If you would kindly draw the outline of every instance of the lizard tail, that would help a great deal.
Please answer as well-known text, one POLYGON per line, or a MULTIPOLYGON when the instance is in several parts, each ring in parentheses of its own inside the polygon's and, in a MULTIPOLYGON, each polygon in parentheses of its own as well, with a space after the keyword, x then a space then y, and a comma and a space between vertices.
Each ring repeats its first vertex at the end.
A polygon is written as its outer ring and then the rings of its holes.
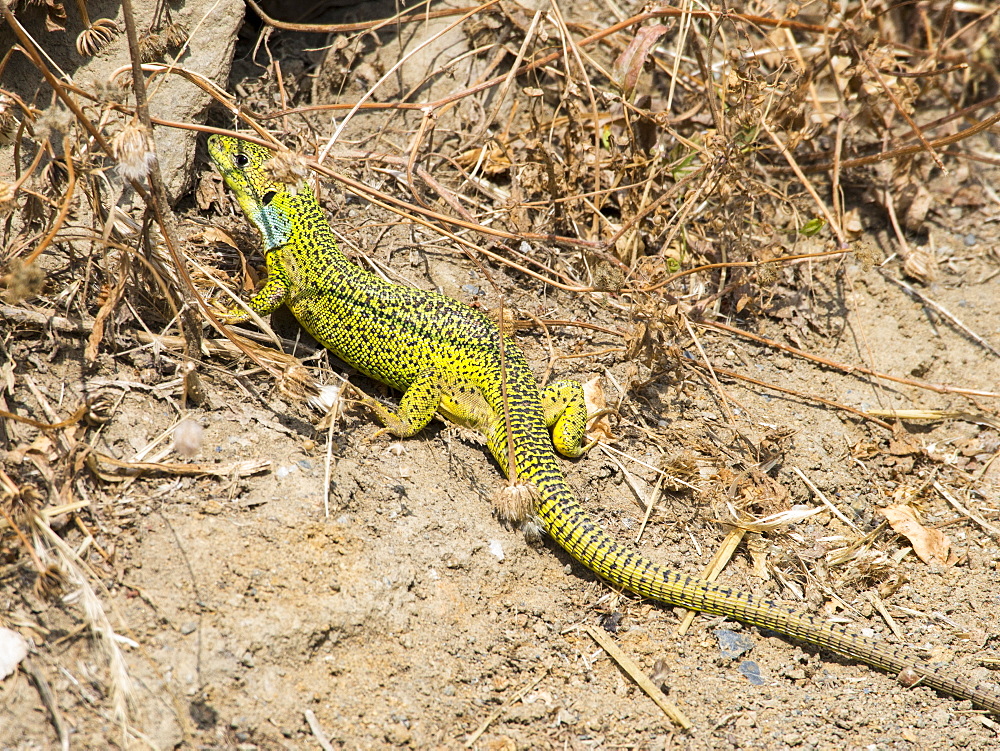
POLYGON ((835 624, 779 603, 673 571, 653 562, 636 551, 620 545, 607 535, 581 506, 564 480, 551 476, 539 484, 541 499, 536 513, 549 535, 575 559, 608 582, 640 595, 671 605, 723 616, 799 639, 850 658, 860 660, 894 675, 907 685, 923 684, 948 694, 968 700, 994 713, 1000 712, 1000 696, 989 688, 964 684, 928 664, 915 661, 898 648, 880 643, 835 624))

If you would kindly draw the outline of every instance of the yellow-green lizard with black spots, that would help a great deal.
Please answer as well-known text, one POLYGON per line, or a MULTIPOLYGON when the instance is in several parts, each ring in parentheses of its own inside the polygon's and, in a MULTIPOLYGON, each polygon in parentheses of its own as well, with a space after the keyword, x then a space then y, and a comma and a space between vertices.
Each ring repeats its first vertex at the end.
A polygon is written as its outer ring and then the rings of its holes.
MULTIPOLYGON (((587 414, 581 385, 572 381, 556 382, 540 392, 523 353, 509 337, 502 340, 497 324, 481 312, 444 295, 389 283, 351 263, 343 254, 310 186, 302 179, 277 179, 271 150, 236 138, 216 135, 209 138, 209 154, 246 215, 262 235, 268 275, 265 285, 247 303, 256 314, 267 315, 284 302, 310 335, 351 366, 404 394, 395 413, 372 399, 364 400, 391 434, 408 438, 424 428, 436 413, 484 433, 489 450, 506 474, 509 463, 507 416, 517 481, 531 488, 529 507, 513 517, 536 517, 545 531, 578 561, 610 583, 667 604, 731 618, 807 642, 895 674, 909 686, 918 682, 1000 714, 1000 694, 988 687, 968 685, 906 655, 902 650, 778 603, 673 571, 612 540, 581 506, 565 480, 552 448, 569 457, 580 456, 587 414)), ((249 317, 233 312, 232 321, 249 317)))

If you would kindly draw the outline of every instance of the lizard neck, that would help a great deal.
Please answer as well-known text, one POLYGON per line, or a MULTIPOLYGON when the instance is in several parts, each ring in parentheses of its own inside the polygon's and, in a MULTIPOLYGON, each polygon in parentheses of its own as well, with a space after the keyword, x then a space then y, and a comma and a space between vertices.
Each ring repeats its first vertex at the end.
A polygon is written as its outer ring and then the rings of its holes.
POLYGON ((260 202, 242 207, 261 233, 265 252, 283 247, 290 249, 291 253, 315 263, 322 257, 322 264, 328 268, 335 267, 344 272, 356 268, 339 249, 335 235, 312 192, 307 189, 294 194, 284 193, 266 205, 260 202))

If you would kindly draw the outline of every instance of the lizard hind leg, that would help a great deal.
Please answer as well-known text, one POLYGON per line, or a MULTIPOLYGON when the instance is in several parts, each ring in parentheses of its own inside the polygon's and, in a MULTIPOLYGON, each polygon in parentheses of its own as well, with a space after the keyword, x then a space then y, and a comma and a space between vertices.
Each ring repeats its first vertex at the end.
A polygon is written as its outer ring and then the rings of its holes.
POLYGON ((384 427, 375 434, 374 438, 385 433, 401 438, 411 437, 424 428, 434 416, 442 400, 442 384, 437 372, 428 372, 415 379, 404 393, 400 401, 398 409, 394 411, 367 395, 360 399, 362 403, 373 412, 384 427))
POLYGON ((546 425, 551 429, 553 444, 560 454, 570 458, 576 458, 587 452, 594 444, 583 445, 588 417, 583 388, 579 382, 570 380, 550 382, 542 391, 541 399, 546 425))

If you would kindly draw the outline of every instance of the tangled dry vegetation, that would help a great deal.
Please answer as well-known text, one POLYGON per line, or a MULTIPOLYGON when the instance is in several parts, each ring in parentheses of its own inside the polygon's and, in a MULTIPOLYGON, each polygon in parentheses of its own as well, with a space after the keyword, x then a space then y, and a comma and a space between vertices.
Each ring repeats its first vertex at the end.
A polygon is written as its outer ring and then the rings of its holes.
MULTIPOLYGON (((505 318, 517 327, 587 326, 619 338, 619 346, 589 355, 631 364, 620 409, 648 386, 677 383, 699 370, 728 411, 720 380, 753 378, 713 364, 698 343, 707 329, 773 346, 825 367, 981 399, 967 410, 993 420, 995 393, 924 384, 916 376, 880 374, 858 362, 839 363, 754 333, 755 322, 784 309, 791 343, 811 322, 786 306, 806 274, 831 273, 851 255, 916 290, 935 276, 936 256, 914 244, 940 201, 927 186, 946 169, 958 187, 995 158, 969 145, 971 138, 996 131, 1000 76, 996 55, 1000 10, 988 3, 737 3, 728 10, 652 4, 628 18, 609 3, 586 21, 557 2, 537 11, 511 1, 332 28, 264 21, 260 27, 285 36, 327 33, 322 79, 282 68, 263 37, 256 42, 259 74, 238 100, 184 67, 185 29, 162 14, 155 29, 137 29, 124 2, 121 21, 87 18, 76 49, 91 56, 113 35, 131 31, 132 69, 88 89, 54 68, 18 20, 33 4, 0 1, 1 17, 20 42, 0 60, 0 75, 13 55, 29 59, 47 83, 28 100, 6 85, 0 92, 0 137, 16 171, 1 182, 3 303, 0 353, 2 580, 25 598, 56 601, 81 624, 75 640, 90 634, 106 660, 95 705, 137 738, 141 729, 129 725, 129 673, 121 650, 129 628, 102 604, 115 582, 115 539, 90 499, 140 475, 253 473, 257 468, 109 457, 95 448, 101 428, 114 419, 128 384, 109 381, 101 369, 131 347, 154 347, 170 377, 150 386, 174 401, 179 423, 203 399, 201 379, 233 374, 301 399, 315 389, 316 372, 294 356, 220 325, 211 300, 258 284, 251 239, 234 219, 226 231, 194 225, 191 207, 178 216, 167 201, 150 132, 153 127, 230 131, 296 152, 332 194, 351 191, 479 262, 501 295, 523 278, 569 293, 560 300, 598 300, 615 324, 599 326, 568 310, 537 315, 508 302, 505 318), (213 125, 156 123, 145 104, 149 79, 185 75, 215 98, 213 125), (56 359, 68 351, 80 362, 81 400, 54 403, 32 380, 30 362, 56 359), (404 74, 412 60, 446 34, 463 34, 468 52, 419 76, 404 74), (131 214, 120 207, 125 188, 138 196, 131 214), (413 37, 402 53, 385 41, 397 36, 413 37), (886 256, 868 239, 882 226, 886 256), (428 19, 445 19, 431 35, 420 34, 428 19)), ((775 527, 749 521, 783 509, 783 489, 765 474, 787 437, 779 434, 736 450, 763 472, 727 472, 724 446, 714 446, 728 503, 743 532, 767 533, 775 527)), ((884 523, 844 536, 825 562, 837 581, 868 581, 887 597, 898 578, 884 523)), ((871 426, 871 451, 885 450, 897 420, 776 383, 758 385, 848 413, 871 426)), ((43 632, 17 604, 6 607, 5 624, 49 649, 43 632)), ((803 575, 791 564, 750 547, 764 571, 793 581, 803 575)), ((220 184, 205 175, 196 196, 200 210, 222 204, 220 184)), ((664 469, 677 480, 698 480, 694 460, 675 455, 664 469)), ((23 663, 46 698, 45 677, 31 655, 23 663)), ((58 28, 62 3, 45 0, 49 23, 58 28)), ((56 700, 47 698, 59 735, 66 738, 56 700)), ((903 507, 928 490, 921 486, 898 499, 903 507)), ((197 430, 175 440, 197 449, 197 430)))

